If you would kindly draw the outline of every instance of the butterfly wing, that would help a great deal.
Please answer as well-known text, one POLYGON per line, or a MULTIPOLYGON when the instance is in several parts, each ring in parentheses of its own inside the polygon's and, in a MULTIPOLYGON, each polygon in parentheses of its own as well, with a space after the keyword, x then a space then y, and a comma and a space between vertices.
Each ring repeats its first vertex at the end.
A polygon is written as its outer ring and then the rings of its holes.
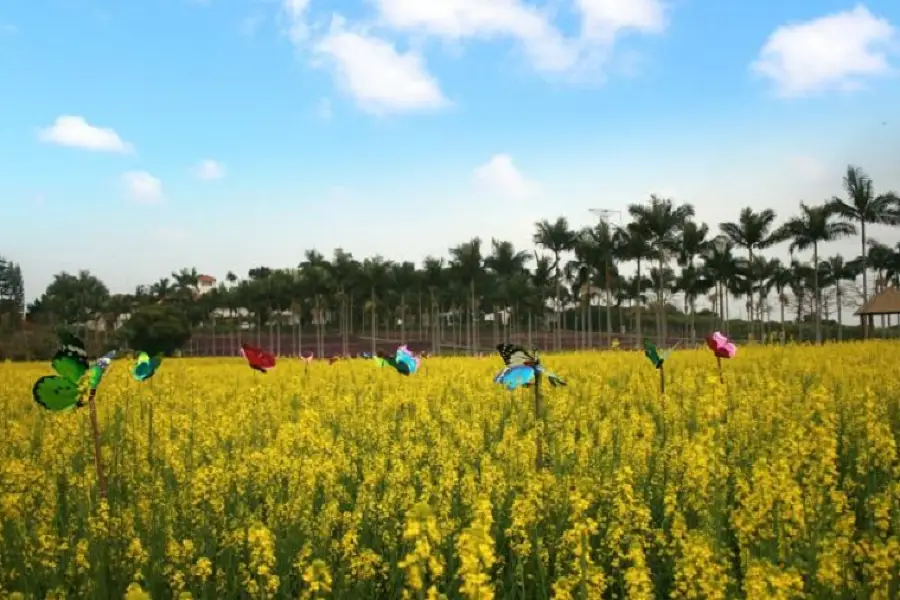
POLYGON ((407 375, 415 373, 418 367, 418 359, 411 354, 405 346, 401 346, 396 353, 395 359, 398 365, 398 371, 402 365, 403 369, 401 372, 407 375))
POLYGON ((275 367, 275 356, 260 349, 244 343, 241 348, 243 354, 247 360, 250 367, 265 374, 269 370, 275 367))
POLYGON ((72 409, 80 405, 81 392, 77 382, 72 382, 63 376, 43 376, 35 382, 32 390, 34 401, 45 409, 56 412, 72 409))
POLYGON ((51 361, 51 366, 58 375, 77 386, 78 383, 88 370, 89 366, 85 355, 81 353, 75 348, 65 346, 60 348, 54 357, 51 361))
POLYGON ((137 362, 132 370, 132 374, 135 380, 141 382, 145 381, 153 376, 163 360, 158 355, 152 358, 146 353, 142 352, 139 356, 137 362))
POLYGON ((63 332, 59 334, 59 350, 74 355, 79 356, 86 361, 87 359, 87 354, 85 346, 82 340, 76 336, 68 332, 63 332))
POLYGON ((657 348, 651 343, 647 340, 644 340, 643 347, 644 345, 644 353, 647 358, 652 362, 657 369, 661 367, 664 359, 660 357, 657 348))
POLYGON ((502 343, 497 345, 496 349, 507 366, 526 365, 533 365, 538 362, 534 356, 529 353, 521 346, 506 343, 502 343))
POLYGON ((550 384, 554 387, 563 386, 567 386, 567 383, 564 379, 552 372, 546 371, 544 374, 550 384))
POLYGON ((534 368, 526 365, 514 365, 506 368, 495 377, 494 381, 505 386, 510 391, 514 390, 522 386, 528 386, 533 382, 535 373, 534 368))

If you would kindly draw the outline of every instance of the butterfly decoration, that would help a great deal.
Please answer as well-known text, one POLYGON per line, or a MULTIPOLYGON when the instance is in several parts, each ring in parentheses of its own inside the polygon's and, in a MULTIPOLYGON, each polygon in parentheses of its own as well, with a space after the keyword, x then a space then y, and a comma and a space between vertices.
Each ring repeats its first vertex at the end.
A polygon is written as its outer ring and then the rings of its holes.
POLYGON ((521 387, 531 386, 534 382, 535 376, 538 372, 545 376, 553 387, 567 385, 564 379, 544 368, 536 354, 530 353, 520 346, 511 344, 498 344, 496 348, 504 362, 505 368, 494 377, 494 382, 503 385, 511 391, 521 387))
POLYGON ((162 357, 158 355, 151 357, 145 352, 140 352, 138 356, 137 361, 132 370, 132 376, 136 381, 141 382, 148 380, 154 375, 161 365, 162 357))
POLYGON ((304 362, 308 366, 314 359, 314 354, 315 353, 311 352, 306 356, 300 356, 300 360, 304 362))
POLYGON ((395 369, 401 374, 407 376, 416 372, 420 364, 420 359, 410 352, 406 344, 398 347, 393 357, 385 356, 380 353, 373 358, 380 367, 390 366, 395 369))
POLYGON ((332 356, 328 359, 329 365, 333 365, 334 364, 340 360, 340 357, 338 356, 332 356))
POLYGON ((96 390, 115 356, 115 352, 110 352, 97 360, 93 365, 89 364, 83 342, 73 335, 68 333, 60 336, 60 345, 51 362, 51 366, 57 374, 44 376, 38 379, 33 386, 32 393, 34 401, 46 409, 56 412, 69 410, 85 405, 84 391, 92 392, 96 390))
POLYGON ((275 367, 276 360, 273 354, 266 352, 259 348, 254 347, 247 344, 242 344, 240 353, 248 361, 248 365, 253 369, 265 374, 269 370, 275 367))
POLYGON ((678 345, 678 342, 671 348, 662 354, 660 354, 656 346, 649 341, 645 339, 643 343, 645 357, 646 356, 651 362, 657 370, 663 368, 664 362, 678 345))
POLYGON ((706 338, 707 345, 713 352, 716 359, 720 383, 724 383, 724 376, 722 366, 722 359, 732 359, 736 354, 737 350, 737 346, 722 333, 715 331, 706 338))
POLYGON ((737 347, 732 341, 720 332, 716 331, 709 335, 706 339, 707 346, 711 349, 717 359, 731 359, 736 355, 737 347))

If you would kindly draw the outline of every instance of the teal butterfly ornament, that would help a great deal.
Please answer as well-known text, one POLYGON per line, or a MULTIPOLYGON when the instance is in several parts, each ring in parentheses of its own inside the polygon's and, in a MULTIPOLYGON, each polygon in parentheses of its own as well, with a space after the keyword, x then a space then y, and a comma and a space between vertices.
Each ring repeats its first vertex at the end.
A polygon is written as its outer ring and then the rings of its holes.
POLYGON ((115 356, 115 351, 109 353, 100 358, 92 365, 88 362, 87 355, 83 342, 72 334, 61 334, 59 347, 51 362, 51 367, 57 374, 40 377, 33 386, 32 393, 34 401, 45 409, 55 412, 67 411, 84 406, 86 402, 86 395, 95 393, 97 388, 115 356))
POLYGON ((161 365, 162 361, 162 357, 158 355, 151 357, 147 352, 140 352, 136 362, 132 370, 132 375, 135 380, 139 382, 143 382, 149 380, 157 371, 161 365))

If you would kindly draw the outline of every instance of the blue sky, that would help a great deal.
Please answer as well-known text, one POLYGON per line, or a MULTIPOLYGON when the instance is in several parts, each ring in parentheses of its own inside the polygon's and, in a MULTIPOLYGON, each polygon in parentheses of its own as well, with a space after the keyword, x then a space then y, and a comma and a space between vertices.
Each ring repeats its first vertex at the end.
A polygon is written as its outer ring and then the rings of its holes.
MULTIPOLYGON (((75 0, 11 0, 0 5, 0 223, 0 254, 23 265, 29 298, 37 297, 56 272, 88 267, 116 291, 128 291, 187 266, 221 278, 229 268, 243 275, 253 265, 295 266, 309 247, 328 254, 339 245, 359 256, 380 253, 392 259, 418 260, 474 236, 506 238, 530 250, 534 220, 566 215, 575 226, 590 223, 590 207, 622 210, 653 192, 694 204, 699 218, 712 223, 735 218, 741 206, 774 207, 787 218, 801 199, 813 203, 841 192, 841 174, 848 163, 860 164, 874 177, 879 190, 900 189, 900 4, 887 0, 857 4, 828 0, 729 4, 710 0, 377 0, 326 2, 319 0, 134 0, 127 2, 75 0)), ((825 251, 854 253, 859 242, 848 239, 825 251)), ((897 242, 897 232, 876 232, 884 241, 897 242)))

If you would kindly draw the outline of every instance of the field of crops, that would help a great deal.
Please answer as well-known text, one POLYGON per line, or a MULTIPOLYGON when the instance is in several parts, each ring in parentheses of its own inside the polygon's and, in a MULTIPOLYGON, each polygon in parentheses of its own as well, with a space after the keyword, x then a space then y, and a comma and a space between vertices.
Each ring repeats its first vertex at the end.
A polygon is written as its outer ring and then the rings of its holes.
POLYGON ((724 365, 725 383, 720 385, 709 350, 679 350, 667 361, 667 395, 659 397, 657 373, 640 353, 615 352, 545 356, 548 366, 569 380, 569 387, 544 390, 544 414, 537 420, 531 391, 506 392, 491 381, 501 365, 500 359, 426 359, 420 372, 408 378, 361 360, 304 366, 285 359, 267 376, 251 370, 240 360, 166 360, 157 376, 141 385, 130 378, 128 360, 114 362, 97 395, 109 501, 99 501, 87 409, 55 415, 31 401, 31 384, 50 370, 48 364, 0 365, 0 598, 536 598, 884 598, 900 598, 900 362, 891 341, 819 347, 747 347, 724 365), (542 439, 544 469, 535 471, 536 437, 542 439))

